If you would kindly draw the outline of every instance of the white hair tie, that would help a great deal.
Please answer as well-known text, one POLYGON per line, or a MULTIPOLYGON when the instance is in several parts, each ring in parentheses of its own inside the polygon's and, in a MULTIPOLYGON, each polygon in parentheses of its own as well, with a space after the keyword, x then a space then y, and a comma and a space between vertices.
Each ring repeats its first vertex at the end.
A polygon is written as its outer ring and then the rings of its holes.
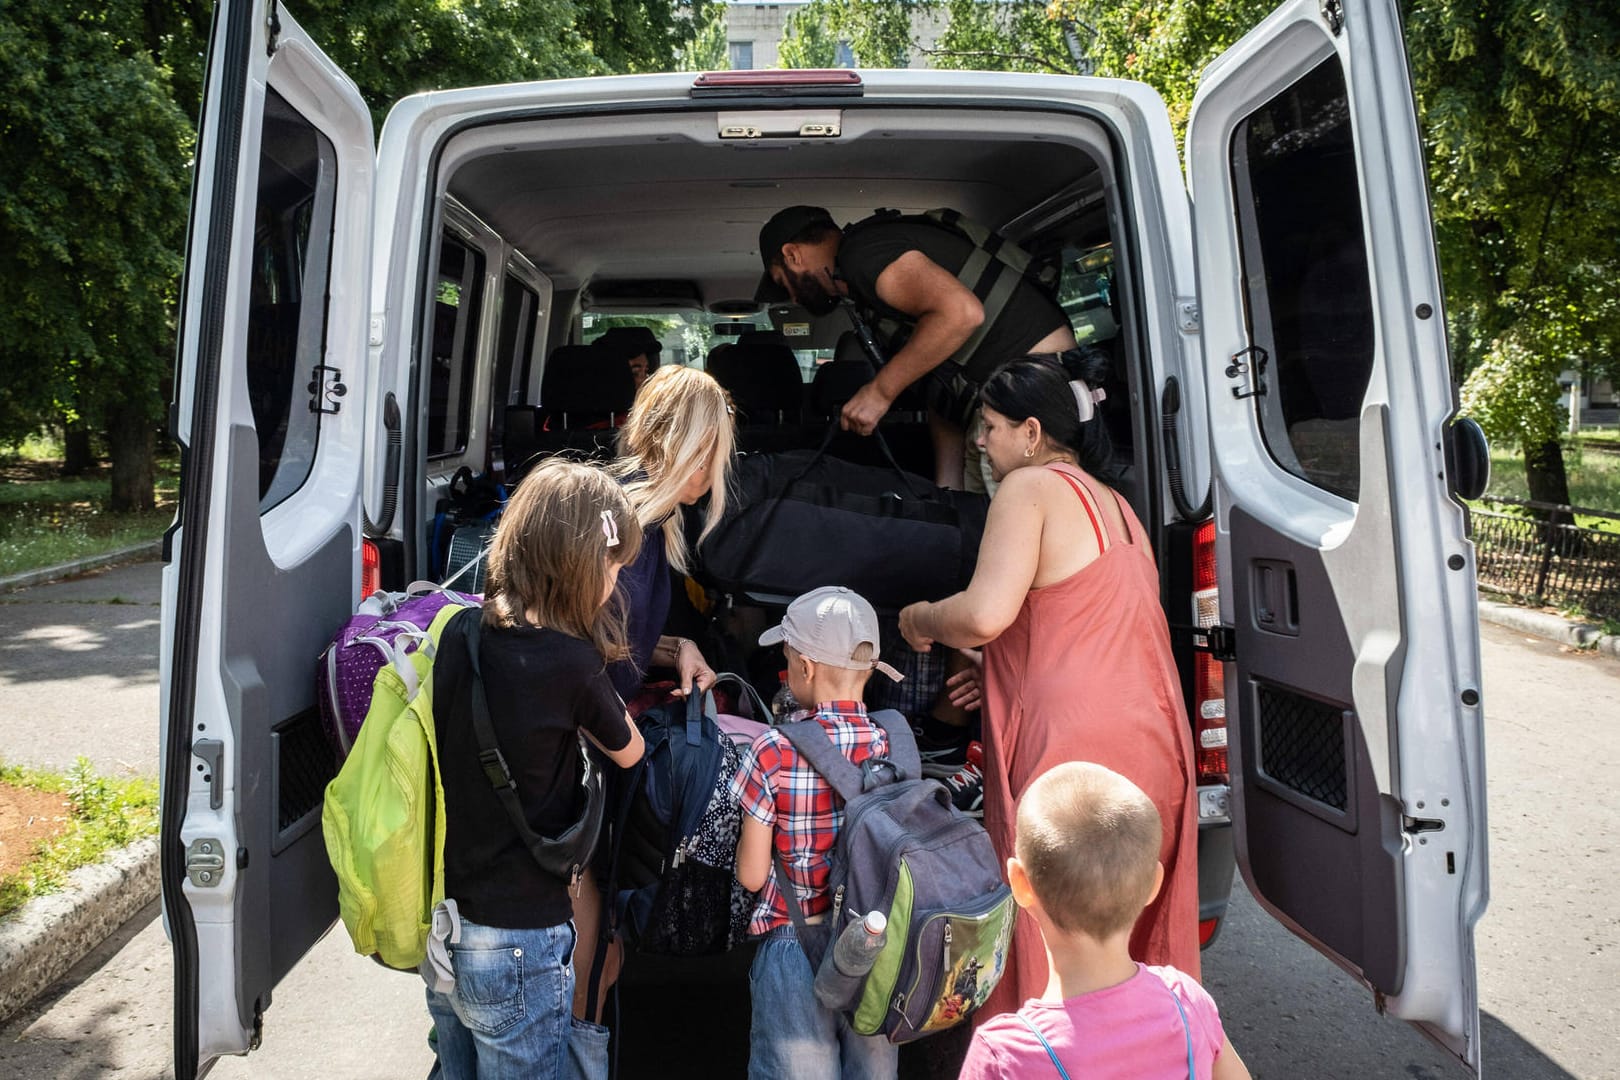
POLYGON ((605 546, 610 549, 619 546, 620 540, 616 519, 611 511, 601 510, 602 530, 606 540, 605 546))
POLYGON ((1093 419, 1096 413, 1096 406, 1106 399, 1106 391, 1101 387, 1093 388, 1080 378, 1069 381, 1069 386, 1075 398, 1080 422, 1084 423, 1093 419))

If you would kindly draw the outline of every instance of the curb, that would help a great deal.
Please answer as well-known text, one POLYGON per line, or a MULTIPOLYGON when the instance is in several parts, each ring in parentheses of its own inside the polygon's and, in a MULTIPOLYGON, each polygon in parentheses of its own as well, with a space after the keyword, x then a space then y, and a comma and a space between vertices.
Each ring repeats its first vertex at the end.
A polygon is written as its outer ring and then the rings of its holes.
POLYGON ((160 894, 158 839, 147 838, 120 849, 104 861, 74 870, 65 889, 30 900, 20 910, 0 921, 0 1021, 4 1021, 31 1001, 160 894))
POLYGON ((1585 650, 1589 649, 1620 660, 1620 635, 1608 635, 1598 626, 1570 621, 1554 614, 1481 598, 1479 602, 1480 619, 1517 631, 1537 636, 1585 650))
POLYGON ((0 578, 0 592, 12 591, 50 582, 121 563, 143 560, 161 555, 162 540, 152 540, 100 555, 91 556, 35 570, 0 578))

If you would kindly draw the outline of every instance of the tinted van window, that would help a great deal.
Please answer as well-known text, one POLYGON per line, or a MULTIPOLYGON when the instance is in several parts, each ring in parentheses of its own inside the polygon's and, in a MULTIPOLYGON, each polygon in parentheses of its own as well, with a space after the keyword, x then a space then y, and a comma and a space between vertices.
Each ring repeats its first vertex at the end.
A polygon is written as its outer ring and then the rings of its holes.
POLYGON ((313 467, 321 414, 315 407, 325 402, 311 393, 310 384, 328 382, 327 372, 316 372, 324 352, 337 157, 331 142, 275 92, 269 90, 265 106, 257 186, 245 362, 248 388, 259 451, 259 493, 261 513, 282 502, 302 485, 313 467))
POLYGON ((1254 397, 1267 447, 1280 466, 1315 485, 1354 501, 1359 492, 1359 414, 1372 370, 1375 332, 1359 190, 1345 82, 1340 62, 1335 55, 1244 120, 1234 132, 1231 153, 1250 338, 1264 353, 1266 393, 1254 397))
POLYGON ((434 286, 430 363, 427 455, 440 457, 459 453, 466 448, 471 406, 471 384, 476 365, 477 334, 484 278, 485 256, 448 232, 442 239, 438 271, 434 286))
POLYGON ((529 372, 537 325, 538 295, 514 276, 508 275, 504 283, 493 385, 494 405, 491 424, 491 446, 501 446, 504 433, 505 406, 521 403, 529 372))

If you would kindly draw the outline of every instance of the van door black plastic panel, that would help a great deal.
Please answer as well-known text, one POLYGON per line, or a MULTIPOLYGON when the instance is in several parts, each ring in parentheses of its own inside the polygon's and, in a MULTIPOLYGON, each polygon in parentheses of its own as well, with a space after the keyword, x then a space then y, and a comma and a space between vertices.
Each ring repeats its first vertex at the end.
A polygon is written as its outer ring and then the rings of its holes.
POLYGON ((1351 683, 1355 657, 1338 606, 1361 598, 1337 598, 1318 551, 1283 537, 1237 507, 1229 518, 1233 569, 1239 715, 1233 741, 1233 768, 1241 772, 1242 811, 1234 825, 1242 830, 1254 889, 1311 935, 1358 966, 1369 983, 1388 994, 1399 993, 1404 967, 1401 894, 1401 812, 1398 802, 1379 793, 1365 739, 1355 716, 1351 683), (1277 633, 1262 629, 1254 599, 1265 594, 1254 578, 1269 568, 1274 578, 1279 564, 1290 567, 1297 592, 1297 632, 1277 633))
MULTIPOLYGON (((264 545, 257 498, 258 442, 251 426, 233 425, 230 434, 230 505, 225 520, 224 549, 231 564, 222 617, 222 678, 230 714, 236 721, 237 757, 226 767, 235 769, 240 850, 236 925, 240 986, 237 1000, 244 1026, 252 1027, 255 997, 277 983, 337 917, 337 888, 319 827, 278 838, 282 793, 278 788, 276 731, 295 726, 314 704, 316 658, 329 637, 353 611, 352 553, 356 542, 352 529, 340 529, 299 565, 284 570, 273 563, 264 545)), ((288 799, 302 797, 289 789, 288 799)))

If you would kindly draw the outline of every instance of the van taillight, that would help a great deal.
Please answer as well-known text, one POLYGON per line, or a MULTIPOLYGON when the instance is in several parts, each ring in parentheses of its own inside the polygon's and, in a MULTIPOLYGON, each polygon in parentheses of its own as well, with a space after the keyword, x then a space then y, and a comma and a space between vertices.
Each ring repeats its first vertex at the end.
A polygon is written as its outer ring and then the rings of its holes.
POLYGON ((360 599, 364 599, 380 589, 380 552, 374 541, 367 539, 362 543, 362 566, 360 599))
MULTIPOLYGON (((1207 652, 1197 652, 1194 661, 1195 752, 1199 785, 1228 783, 1226 707, 1223 664, 1207 652)), ((1215 526, 1212 520, 1204 522, 1197 530, 1194 541, 1193 610, 1194 624, 1201 629, 1219 625, 1219 599, 1215 549, 1215 526)))

